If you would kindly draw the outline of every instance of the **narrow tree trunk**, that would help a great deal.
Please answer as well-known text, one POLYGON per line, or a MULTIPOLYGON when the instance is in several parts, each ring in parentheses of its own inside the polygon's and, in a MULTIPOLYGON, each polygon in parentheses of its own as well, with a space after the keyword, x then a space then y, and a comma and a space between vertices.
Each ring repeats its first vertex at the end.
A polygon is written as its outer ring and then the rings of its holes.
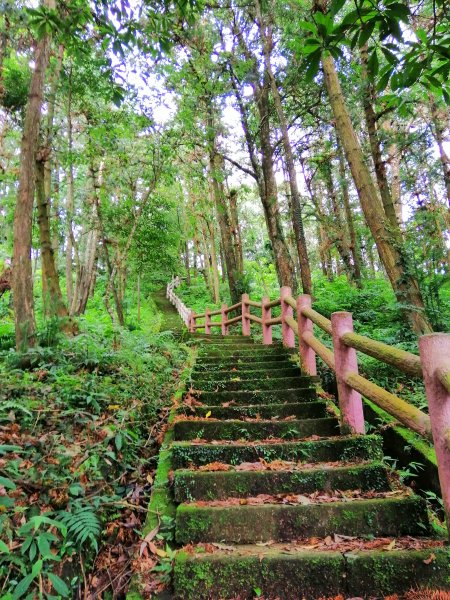
POLYGON ((440 111, 438 106, 434 97, 430 94, 429 98, 430 102, 430 109, 434 131, 434 136, 439 149, 440 160, 442 165, 443 178, 446 191, 446 195, 449 208, 450 208, 450 159, 445 149, 445 126, 447 119, 446 113, 444 111, 440 111))
POLYGON ((214 301, 216 304, 220 302, 219 280, 218 265, 217 261, 216 246, 216 242, 214 232, 214 225, 211 221, 207 221, 206 224, 207 231, 210 244, 211 266, 212 279, 214 294, 214 301))
MULTIPOLYGON (((18 350, 23 350, 36 343, 31 256, 32 236, 32 219, 35 185, 35 161, 38 144, 46 69, 48 65, 51 39, 49 35, 44 35, 36 44, 34 56, 34 70, 32 74, 28 102, 25 115, 21 146, 18 189, 13 228, 14 241, 13 258, 13 276, 12 280, 15 320, 16 346, 18 350)), ((43 5, 49 8, 54 8, 53 0, 44 0, 43 5)))
POLYGON ((334 219, 333 220, 333 229, 335 237, 335 245, 339 255, 345 268, 347 277, 352 281, 356 280, 354 268, 351 260, 351 256, 349 246, 345 238, 345 234, 344 225, 341 212, 341 207, 336 192, 333 180, 331 159, 327 157, 323 165, 324 178, 326 187, 331 204, 334 219))
POLYGON ((184 248, 184 259, 186 274, 186 282, 189 287, 191 284, 190 269, 189 250, 188 241, 185 241, 184 248))
POLYGON ((141 277, 140 273, 138 273, 137 278, 137 321, 139 325, 141 321, 141 277))
POLYGON ((289 180, 291 195, 293 218, 293 225, 300 264, 302 285, 304 294, 312 294, 312 288, 311 271, 309 261, 303 222, 301 200, 297 180, 297 176, 292 148, 289 136, 288 125, 284 112, 280 95, 273 72, 270 60, 273 43, 271 26, 265 20, 262 14, 260 2, 256 0, 255 4, 259 25, 260 34, 263 46, 266 73, 269 80, 274 103, 281 129, 285 159, 289 180))
POLYGON ((43 296, 44 312, 49 316, 55 316, 63 318, 68 316, 68 311, 63 299, 59 283, 59 279, 54 260, 54 253, 51 236, 49 218, 49 205, 46 194, 45 177, 45 162, 38 160, 36 163, 36 183, 37 215, 41 252, 42 286, 43 296))
MULTIPOLYGON (((247 147, 255 179, 258 185, 259 193, 263 207, 269 239, 271 243, 278 280, 280 286, 290 286, 295 293, 296 283, 293 264, 284 239, 281 223, 277 194, 277 190, 273 162, 273 151, 270 138, 270 111, 268 90, 270 86, 266 80, 262 86, 258 83, 259 76, 258 69, 254 67, 253 74, 255 80, 252 84, 254 100, 258 110, 259 120, 259 148, 262 158, 261 163, 259 160, 246 109, 238 84, 238 80, 230 64, 229 66, 232 85, 238 106, 247 147)), ((245 51, 245 56, 250 55, 245 47, 245 41, 240 30, 234 29, 245 51)))
POLYGON ((358 288, 362 288, 361 275, 361 258, 360 249, 355 230, 354 219, 350 203, 349 191, 346 176, 344 158, 341 145, 338 141, 339 174, 342 197, 350 241, 349 247, 352 255, 355 282, 358 288))
POLYGON ((367 52, 367 44, 360 50, 361 58, 361 69, 363 85, 363 102, 365 118, 369 137, 372 156, 374 164, 377 183, 384 210, 389 224, 396 236, 401 238, 401 233, 388 181, 385 163, 382 156, 381 146, 377 126, 377 118, 374 107, 376 93, 373 85, 369 80, 367 68, 368 57, 367 52))
POLYGON ((243 274, 244 270, 243 255, 243 247, 237 205, 237 190, 231 190, 229 194, 230 221, 231 227, 231 232, 233 240, 237 262, 237 267, 240 274, 243 274))
MULTIPOLYGON (((58 83, 60 70, 62 66, 63 49, 60 45, 56 69, 52 76, 51 87, 48 103, 48 109, 43 143, 36 157, 36 192, 39 234, 41 251, 42 287, 44 312, 47 316, 68 317, 68 311, 64 302, 59 282, 59 277, 55 261, 55 257, 50 224, 51 178, 51 155, 53 132, 53 125, 56 97, 56 87, 58 83)), ((71 331, 66 322, 62 327, 67 331, 71 331)))
POLYGON ((397 298, 405 314, 410 321, 416 333, 421 334, 432 332, 430 323, 426 316, 422 297, 416 279, 408 272, 401 249, 401 242, 392 236, 391 228, 379 199, 374 183, 364 159, 362 149, 352 124, 338 78, 333 58, 329 55, 322 55, 322 61, 326 87, 336 123, 336 128, 341 141, 355 183, 366 220, 374 238, 380 257, 397 298))
POLYGON ((217 134, 214 121, 213 108, 210 99, 207 108, 207 131, 209 162, 209 169, 211 189, 219 225, 227 269, 227 275, 231 298, 233 304, 239 301, 241 293, 239 286, 239 281, 242 276, 238 268, 238 262, 234 246, 231 232, 232 228, 223 182, 224 178, 224 161, 222 155, 218 152, 217 145, 217 134))
POLYGON ((69 163, 67 171, 67 188, 66 211, 66 255, 65 259, 66 265, 66 286, 67 300, 70 313, 73 299, 73 274, 72 269, 74 245, 73 221, 74 203, 74 177, 72 151, 73 147, 72 105, 72 66, 70 66, 69 72, 68 91, 67 114, 67 125, 68 145, 69 163))

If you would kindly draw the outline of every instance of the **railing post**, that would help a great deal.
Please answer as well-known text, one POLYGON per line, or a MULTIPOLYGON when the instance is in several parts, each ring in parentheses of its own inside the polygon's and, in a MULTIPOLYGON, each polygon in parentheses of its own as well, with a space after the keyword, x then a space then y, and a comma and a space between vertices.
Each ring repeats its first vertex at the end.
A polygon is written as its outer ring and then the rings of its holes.
POLYGON ((350 372, 358 374, 358 366, 356 350, 345 345, 341 340, 342 335, 349 332, 353 332, 353 323, 352 314, 348 312, 336 312, 331 315, 332 332, 339 403, 341 415, 341 429, 342 433, 347 434, 351 433, 361 434, 365 433, 365 429, 363 409, 361 394, 353 389, 345 383, 345 375, 350 372))
POLYGON ((312 376, 317 375, 316 355, 314 351, 303 339, 303 334, 308 332, 312 334, 313 332, 313 322, 308 318, 304 316, 301 312, 303 308, 311 308, 311 296, 305 294, 299 296, 297 299, 297 317, 299 333, 299 350, 301 366, 306 373, 312 376))
POLYGON ((224 336, 228 335, 228 333, 229 327, 225 324, 228 317, 226 312, 227 306, 227 304, 222 304, 221 307, 221 330, 222 336, 224 336))
POLYGON ((450 392, 440 380, 439 375, 450 371, 450 334, 435 333, 422 336, 419 340, 419 347, 422 366, 432 432, 437 461, 438 471, 442 496, 448 525, 450 521, 450 392))
POLYGON ((250 319, 247 318, 249 317, 245 317, 245 314, 249 312, 250 308, 249 303, 248 305, 249 295, 247 294, 242 294, 242 335, 246 336, 250 336, 250 319))
POLYGON ((191 333, 195 333, 195 311, 191 311, 190 316, 190 326, 189 330, 191 333))
POLYGON ((272 326, 266 324, 266 320, 267 321, 271 319, 271 307, 266 308, 265 304, 269 304, 270 300, 268 297, 263 297, 261 301, 262 305, 262 320, 263 344, 268 345, 272 344, 272 326))
POLYGON ((287 286, 283 286, 280 290, 281 309, 282 327, 282 339, 284 347, 295 348, 295 333, 286 322, 285 319, 287 317, 293 317, 293 308, 285 302, 285 298, 291 295, 291 288, 287 286))
POLYGON ((211 333, 211 314, 210 316, 211 311, 210 309, 206 309, 205 312, 205 333, 206 335, 210 335, 211 333))

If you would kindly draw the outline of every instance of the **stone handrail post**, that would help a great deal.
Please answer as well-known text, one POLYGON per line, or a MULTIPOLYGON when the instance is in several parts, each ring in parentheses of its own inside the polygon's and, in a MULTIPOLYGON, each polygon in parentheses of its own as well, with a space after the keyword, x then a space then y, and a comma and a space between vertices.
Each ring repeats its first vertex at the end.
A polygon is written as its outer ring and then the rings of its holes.
POLYGON ((210 335, 211 333, 211 311, 210 309, 206 309, 205 314, 205 327, 204 325, 205 330, 205 334, 210 335))
POLYGON ((358 374, 358 366, 356 350, 347 346, 342 342, 341 337, 348 332, 353 332, 353 323, 352 314, 348 312, 336 312, 331 315, 332 333, 335 363, 335 369, 338 391, 339 404, 341 415, 341 431, 345 434, 361 434, 365 433, 365 429, 363 409, 361 394, 353 389, 344 381, 347 374, 352 373, 358 374))
POLYGON ((268 297, 263 297, 261 303, 262 301, 262 320, 263 342, 264 345, 268 345, 272 344, 272 326, 267 324, 267 321, 271 319, 271 308, 264 306, 270 302, 270 300, 268 297))
POLYGON ((229 329, 229 327, 230 326, 226 325, 227 317, 228 319, 227 314, 226 309, 227 311, 227 304, 222 304, 221 307, 221 334, 224 336, 228 335, 229 329))
POLYGON ((450 521, 450 391, 441 379, 450 372, 450 334, 437 333, 422 336, 419 340, 419 347, 429 411, 433 439, 437 461, 440 484, 445 511, 448 525, 450 521))
POLYGON ((290 317, 293 318, 293 309, 290 305, 286 303, 285 298, 291 295, 291 288, 287 286, 283 286, 280 290, 281 311, 282 327, 282 339, 284 347, 295 348, 295 333, 291 328, 286 322, 286 317, 290 317))
POLYGON ((299 348, 300 360, 302 368, 308 374, 313 376, 317 375, 316 355, 314 351, 304 339, 304 334, 313 334, 313 324, 311 320, 302 314, 302 308, 311 308, 311 296, 305 294, 299 296, 297 300, 297 315, 299 339, 299 348))
POLYGON ((246 315, 250 310, 250 305, 248 304, 249 298, 249 294, 242 294, 242 335, 246 336, 250 336, 251 333, 250 328, 250 319, 246 315))

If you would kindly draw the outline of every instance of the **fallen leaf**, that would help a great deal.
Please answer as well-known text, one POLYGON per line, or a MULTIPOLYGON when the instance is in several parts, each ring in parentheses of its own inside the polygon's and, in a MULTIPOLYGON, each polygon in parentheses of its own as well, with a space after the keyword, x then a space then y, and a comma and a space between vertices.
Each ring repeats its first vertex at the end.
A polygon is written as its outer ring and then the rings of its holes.
POLYGON ((423 560, 423 563, 427 565, 431 564, 436 558, 436 555, 433 553, 432 552, 428 558, 423 560))

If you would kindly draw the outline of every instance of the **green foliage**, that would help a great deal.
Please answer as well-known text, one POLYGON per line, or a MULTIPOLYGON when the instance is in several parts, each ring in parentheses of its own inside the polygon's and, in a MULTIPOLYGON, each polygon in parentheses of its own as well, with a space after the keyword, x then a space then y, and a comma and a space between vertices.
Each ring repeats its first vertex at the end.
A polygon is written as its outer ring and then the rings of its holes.
POLYGON ((306 78, 310 82, 318 72, 322 53, 327 51, 336 59, 344 59, 346 45, 352 49, 361 48, 370 42, 370 56, 368 62, 368 72, 370 77, 377 82, 378 91, 382 91, 389 85, 392 91, 408 88, 419 82, 426 90, 443 97, 446 102, 450 104, 450 89, 448 85, 450 70, 450 52, 448 30, 448 16, 442 15, 442 21, 434 24, 430 31, 415 27, 413 14, 407 4, 393 0, 384 0, 374 3, 367 0, 359 0, 350 7, 346 6, 345 0, 333 0, 328 13, 314 12, 309 20, 300 22, 299 26, 305 33, 306 39, 291 42, 297 52, 305 56, 306 78), (384 64, 380 62, 380 57, 384 57, 384 64))
POLYGON ((30 68, 25 58, 12 56, 4 59, 2 77, 3 93, 1 100, 3 107, 13 112, 21 112, 27 103, 31 76, 30 68))
POLYGON ((177 344, 170 333, 154 333, 151 340, 139 331, 116 330, 98 323, 94 326, 88 318, 81 324, 82 332, 73 339, 61 339, 55 347, 35 348, 24 355, 9 351, 0 356, 0 374, 3 384, 0 393, 0 420, 2 427, 0 438, 0 485, 5 491, 0 500, 0 576, 6 583, 3 592, 19 598, 37 592, 40 578, 48 583, 46 597, 70 597, 70 590, 78 582, 76 571, 70 585, 61 578, 62 566, 69 561, 75 566, 81 552, 85 568, 89 568, 104 539, 103 530, 106 522, 122 509, 134 488, 134 481, 146 478, 150 458, 157 450, 155 440, 149 436, 150 429, 157 424, 169 403, 179 371, 187 355, 187 349, 177 344))

